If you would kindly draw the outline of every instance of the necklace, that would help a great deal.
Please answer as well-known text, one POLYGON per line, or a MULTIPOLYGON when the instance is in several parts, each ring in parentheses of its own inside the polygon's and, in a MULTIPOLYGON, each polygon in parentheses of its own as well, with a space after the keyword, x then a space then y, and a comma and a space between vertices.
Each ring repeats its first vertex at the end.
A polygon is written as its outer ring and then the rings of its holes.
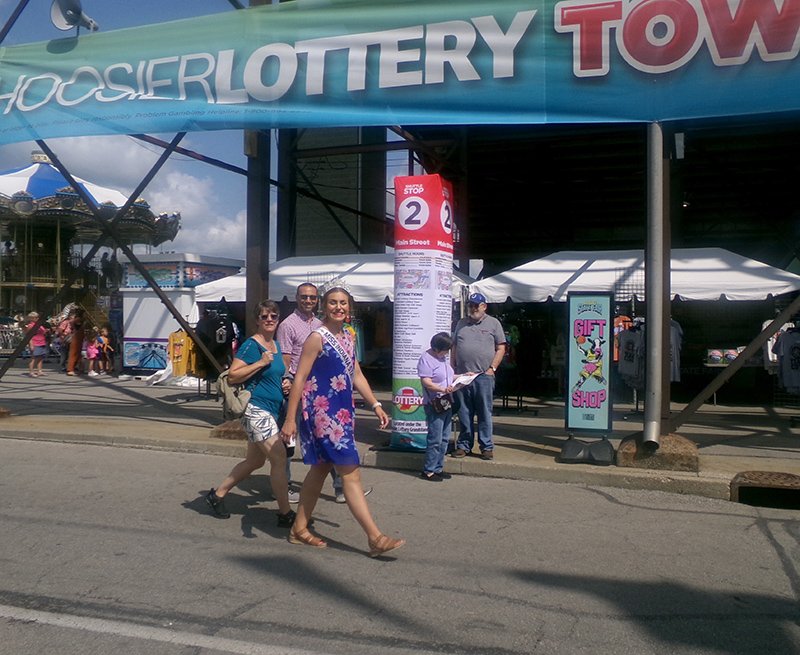
POLYGON ((274 339, 267 341, 264 337, 260 335, 256 335, 255 339, 260 343, 270 352, 277 355, 277 348, 274 339))

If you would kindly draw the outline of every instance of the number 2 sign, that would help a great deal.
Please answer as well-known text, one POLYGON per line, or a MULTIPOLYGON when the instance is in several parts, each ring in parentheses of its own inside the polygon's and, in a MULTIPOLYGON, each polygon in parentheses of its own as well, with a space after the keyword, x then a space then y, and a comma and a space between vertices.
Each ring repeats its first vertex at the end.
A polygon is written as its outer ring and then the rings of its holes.
POLYGON ((395 177, 396 209, 395 234, 395 249, 420 249, 453 252, 452 236, 454 228, 453 222, 452 189, 451 184, 437 175, 423 175, 425 176, 395 177))
POLYGON ((413 196, 402 200, 397 209, 397 219, 404 229, 412 231, 418 230, 424 227, 428 220, 430 215, 430 210, 427 202, 422 198, 417 196, 413 196))

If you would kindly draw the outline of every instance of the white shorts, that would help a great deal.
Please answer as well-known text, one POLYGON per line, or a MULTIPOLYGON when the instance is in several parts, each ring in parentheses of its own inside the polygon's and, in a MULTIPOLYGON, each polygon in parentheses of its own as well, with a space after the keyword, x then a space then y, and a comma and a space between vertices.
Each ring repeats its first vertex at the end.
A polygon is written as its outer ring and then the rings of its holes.
POLYGON ((240 422, 250 441, 254 443, 258 443, 266 440, 279 433, 280 429, 274 416, 269 412, 252 404, 248 404, 244 414, 240 418, 240 422))

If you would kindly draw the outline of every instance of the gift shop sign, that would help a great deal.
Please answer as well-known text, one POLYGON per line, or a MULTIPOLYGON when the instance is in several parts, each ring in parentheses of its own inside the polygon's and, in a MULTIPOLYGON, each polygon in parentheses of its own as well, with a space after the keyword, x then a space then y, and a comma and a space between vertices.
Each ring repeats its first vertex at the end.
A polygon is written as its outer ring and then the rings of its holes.
POLYGON ((567 373, 566 430, 584 430, 610 432, 612 425, 612 408, 609 377, 613 348, 613 320, 611 315, 612 295, 599 294, 568 294, 569 318, 569 332, 567 340, 567 373))
POLYGON ((430 337, 439 332, 451 332, 452 314, 453 209, 451 185, 437 175, 395 177, 396 210, 395 231, 395 277, 394 302, 392 447, 404 449, 425 450, 427 426, 423 404, 422 387, 416 371, 419 358, 430 346, 430 337))

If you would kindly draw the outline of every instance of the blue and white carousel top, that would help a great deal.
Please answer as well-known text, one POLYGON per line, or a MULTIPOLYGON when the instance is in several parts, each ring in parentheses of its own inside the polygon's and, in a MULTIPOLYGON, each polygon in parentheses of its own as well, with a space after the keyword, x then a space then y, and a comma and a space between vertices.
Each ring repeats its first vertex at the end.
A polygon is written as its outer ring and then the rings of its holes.
MULTIPOLYGON (((103 231, 89 208, 58 170, 43 153, 33 152, 31 165, 0 173, 0 236, 4 237, 11 223, 34 220, 38 224, 45 224, 49 221, 66 219, 75 227, 77 240, 88 242, 94 241, 103 231)), ((145 200, 138 198, 128 210, 117 228, 128 242, 156 245, 173 240, 180 228, 180 212, 155 215, 145 200)), ((76 181, 107 219, 112 218, 117 210, 127 202, 127 197, 119 191, 103 187, 76 177, 76 181)))
MULTIPOLYGON (((9 198, 24 194, 30 196, 35 200, 39 200, 57 195, 59 191, 69 186, 67 181, 57 168, 50 163, 46 156, 34 153, 31 164, 27 166, 0 173, 0 194, 9 198)), ((118 208, 125 204, 127 197, 117 190, 106 188, 75 177, 75 179, 96 205, 109 203, 118 208)))

